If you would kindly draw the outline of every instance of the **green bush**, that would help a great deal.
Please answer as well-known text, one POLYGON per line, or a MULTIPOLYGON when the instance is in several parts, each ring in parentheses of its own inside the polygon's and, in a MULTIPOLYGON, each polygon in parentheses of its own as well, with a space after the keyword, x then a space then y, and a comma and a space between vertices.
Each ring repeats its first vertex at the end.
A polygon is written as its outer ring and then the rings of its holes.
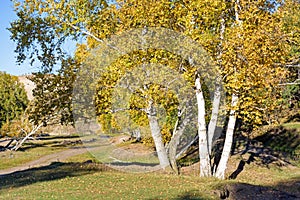
POLYGON ((4 72, 0 72, 0 130, 4 124, 8 124, 13 120, 20 119, 21 116, 24 112, 27 106, 28 102, 27 95, 23 85, 19 82, 17 77, 15 76, 10 75, 4 72))

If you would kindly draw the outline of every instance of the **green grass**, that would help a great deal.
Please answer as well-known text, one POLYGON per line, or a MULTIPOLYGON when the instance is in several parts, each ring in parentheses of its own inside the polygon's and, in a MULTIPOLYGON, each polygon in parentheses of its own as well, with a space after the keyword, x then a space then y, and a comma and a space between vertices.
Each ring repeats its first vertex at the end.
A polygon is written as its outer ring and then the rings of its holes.
POLYGON ((297 129, 298 133, 300 133, 300 122, 295 122, 293 123, 289 123, 283 124, 284 127, 292 129, 297 129))
POLYGON ((7 181, 0 191, 0 199, 177 199, 185 199, 189 198, 200 199, 219 199, 215 189, 219 182, 214 179, 202 179, 197 177, 179 176, 150 173, 148 174, 134 174, 111 171, 93 171, 93 169, 79 170, 62 165, 56 168, 46 169, 42 171, 38 170, 29 172, 31 177, 24 180, 25 173, 14 178, 18 182, 7 181), (51 181, 47 180, 49 176, 53 176, 51 181), (68 172, 72 169, 72 173, 68 172), (57 174, 65 174, 60 176, 57 174))
POLYGON ((0 165, 0 170, 14 167, 18 166, 31 161, 36 160, 46 155, 52 154, 58 152, 65 150, 65 148, 43 147, 37 147, 35 148, 29 149, 25 151, 9 151, 1 152, 0 155, 1 160, 0 165))
MULTIPOLYGON (((295 194, 299 194, 300 172, 299 167, 292 166, 280 167, 273 165, 265 166, 261 166, 254 162, 245 165, 244 169, 235 180, 228 180, 222 181, 211 178, 202 178, 198 177, 199 172, 191 172, 178 176, 156 172, 146 173, 125 173, 113 170, 104 165, 99 163, 98 159, 94 157, 92 153, 88 152, 83 154, 70 157, 63 163, 59 162, 53 163, 51 165, 18 172, 6 175, 0 177, 0 199, 89 199, 194 199, 220 199, 219 196, 225 185, 244 183, 275 189, 295 194), (84 163, 88 160, 92 160, 94 163, 84 163)), ((42 156, 67 149, 69 146, 53 147, 59 140, 53 143, 45 140, 44 143, 39 141, 42 147, 29 148, 22 152, 0 152, 1 160, 0 169, 17 166, 26 162, 37 159, 42 156)), ((236 169, 241 159, 241 156, 233 156, 229 162, 227 172, 227 177, 236 169)), ((100 152, 101 156, 107 155, 107 151, 100 152)), ((86 143, 91 146, 97 144, 97 140, 95 143, 86 143)), ((295 122, 291 125, 284 125, 294 128, 295 122)), ((296 123, 296 128, 299 128, 296 123)))
POLYGON ((182 175, 178 176, 158 173, 124 173, 112 170, 103 165, 92 163, 88 164, 80 163, 54 163, 49 166, 33 169, 12 174, 0 178, 0 199, 219 199, 219 193, 225 185, 230 184, 246 183, 280 190, 293 193, 297 192, 297 185, 300 179, 300 175, 299 170, 291 168, 271 168, 269 169, 249 164, 236 180, 228 180, 222 181, 211 178, 201 178, 197 176, 190 176, 182 175), (296 180, 296 184, 292 183, 296 180))
POLYGON ((67 162, 84 162, 88 160, 92 160, 93 162, 98 163, 98 160, 89 152, 87 152, 85 153, 73 156, 70 157, 65 160, 67 162))

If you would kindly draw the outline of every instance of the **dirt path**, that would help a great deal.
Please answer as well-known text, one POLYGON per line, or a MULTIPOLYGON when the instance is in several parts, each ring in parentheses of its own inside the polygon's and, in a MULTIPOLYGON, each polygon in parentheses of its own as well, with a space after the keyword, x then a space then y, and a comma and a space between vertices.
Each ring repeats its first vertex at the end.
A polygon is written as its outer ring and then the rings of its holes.
MULTIPOLYGON (((88 152, 92 153, 92 155, 94 151, 105 151, 112 145, 109 143, 102 143, 96 146, 87 148, 83 147, 76 147, 44 156, 40 158, 15 167, 10 168, 6 169, 0 170, 0 176, 3 175, 9 174, 14 172, 21 171, 33 168, 45 166, 49 165, 53 162, 60 162, 64 161, 70 157, 82 154, 88 152)), ((161 169, 159 165, 155 165, 131 162, 120 161, 112 157, 111 158, 113 163, 106 163, 108 167, 121 171, 132 172, 145 172, 156 171, 161 169)), ((149 149, 141 148, 141 145, 132 145, 132 148, 136 150, 138 154, 148 153, 149 149)), ((125 148, 119 148, 115 149, 118 155, 125 154, 131 149, 129 147, 125 148)))
POLYGON ((18 171, 20 171, 36 167, 46 166, 52 163, 52 162, 56 162, 63 161, 72 156, 82 154, 88 151, 88 149, 83 147, 81 148, 74 148, 59 152, 44 156, 36 160, 23 164, 19 166, 7 169, 0 170, 0 175, 3 175, 11 173, 18 171))

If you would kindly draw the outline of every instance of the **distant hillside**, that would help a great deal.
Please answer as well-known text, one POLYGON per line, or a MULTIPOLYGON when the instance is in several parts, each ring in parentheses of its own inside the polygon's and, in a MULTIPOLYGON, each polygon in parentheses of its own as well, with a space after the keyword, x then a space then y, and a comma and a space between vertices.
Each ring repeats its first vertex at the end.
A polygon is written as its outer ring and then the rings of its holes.
POLYGON ((20 82, 24 84, 25 90, 27 94, 28 99, 31 100, 33 99, 33 95, 32 91, 35 87, 35 86, 34 82, 33 82, 27 78, 29 76, 25 75, 27 76, 23 75, 25 76, 18 76, 20 82))

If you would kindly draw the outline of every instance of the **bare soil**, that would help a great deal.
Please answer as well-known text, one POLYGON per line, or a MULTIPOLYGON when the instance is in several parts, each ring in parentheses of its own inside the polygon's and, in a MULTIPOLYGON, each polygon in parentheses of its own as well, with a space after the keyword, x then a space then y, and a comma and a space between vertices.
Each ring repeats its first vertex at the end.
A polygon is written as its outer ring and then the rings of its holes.
POLYGON ((50 164, 54 162, 58 162, 63 161, 72 156, 78 155, 87 152, 87 149, 83 147, 84 148, 74 148, 48 155, 42 157, 36 160, 32 161, 29 162, 16 167, 11 168, 2 170, 0 170, 0 175, 3 175, 11 173, 18 171, 21 171, 26 170, 32 168, 50 165, 50 164))

